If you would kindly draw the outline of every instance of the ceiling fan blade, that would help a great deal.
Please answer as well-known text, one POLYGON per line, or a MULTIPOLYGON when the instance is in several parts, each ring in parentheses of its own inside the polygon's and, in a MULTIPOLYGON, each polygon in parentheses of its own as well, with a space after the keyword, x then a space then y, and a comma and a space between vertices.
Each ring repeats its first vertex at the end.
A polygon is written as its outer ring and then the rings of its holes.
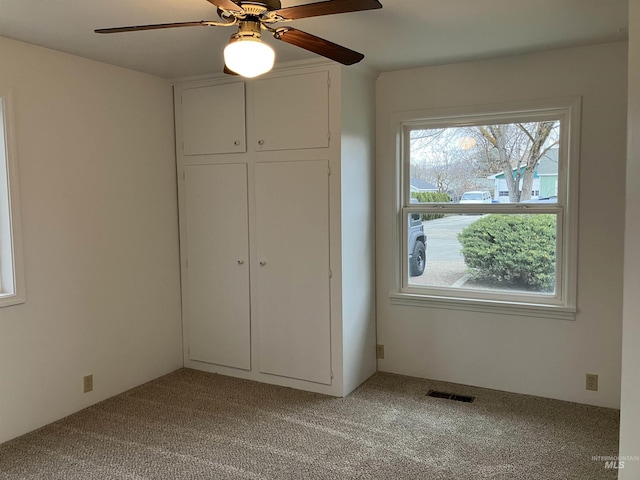
POLYGON ((224 66, 223 73, 230 75, 239 76, 239 74, 232 70, 228 68, 226 64, 224 66))
POLYGON ((278 10, 275 13, 284 18, 290 20, 326 15, 378 9, 382 8, 382 4, 377 0, 327 0, 320 2, 295 6, 278 10))
POLYGON ((362 54, 308 33, 290 27, 286 27, 277 30, 274 34, 274 37, 285 42, 302 48, 330 59, 345 65, 351 65, 357 63, 363 59, 364 55, 362 54))
POLYGON ((212 26, 216 24, 216 22, 204 21, 200 21, 196 22, 184 22, 176 23, 158 24, 134 26, 120 27, 100 29, 93 30, 96 33, 116 33, 136 31, 160 29, 181 27, 202 26, 212 26))
POLYGON ((240 6, 231 0, 206 0, 210 3, 219 8, 223 10, 230 11, 241 12, 244 10, 240 6))

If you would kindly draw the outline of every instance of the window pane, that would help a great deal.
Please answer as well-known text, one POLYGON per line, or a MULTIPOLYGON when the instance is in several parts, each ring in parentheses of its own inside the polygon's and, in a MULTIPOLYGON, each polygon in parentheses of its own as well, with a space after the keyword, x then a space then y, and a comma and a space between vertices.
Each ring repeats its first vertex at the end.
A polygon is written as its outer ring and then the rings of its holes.
POLYGON ((20 234, 18 180, 16 173, 16 162, 12 131, 10 92, 0 91, 0 307, 24 303, 24 285, 22 275, 22 262, 20 234))
POLYGON ((558 148, 560 124, 558 120, 547 121, 441 128, 415 128, 409 132, 409 183, 411 203, 446 203, 453 202, 465 204, 494 203, 557 203, 558 187, 558 148))
POLYGON ((8 173, 8 166, 6 154, 7 150, 5 142, 4 105, 3 98, 0 96, 0 295, 14 294, 13 281, 13 259, 11 233, 8 173))
POLYGON ((556 252, 557 220, 555 214, 504 214, 462 215, 458 214, 440 215, 411 213, 408 219, 408 286, 441 287, 499 292, 526 293, 553 295, 556 289, 556 252))

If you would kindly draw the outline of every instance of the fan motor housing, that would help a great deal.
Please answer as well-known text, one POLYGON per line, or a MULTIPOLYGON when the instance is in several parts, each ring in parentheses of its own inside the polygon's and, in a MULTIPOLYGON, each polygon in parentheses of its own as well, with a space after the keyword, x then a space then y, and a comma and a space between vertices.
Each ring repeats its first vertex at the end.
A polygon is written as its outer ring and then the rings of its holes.
POLYGON ((261 38, 261 26, 259 18, 254 16, 248 16, 247 18, 239 22, 238 30, 237 34, 232 35, 231 39, 235 38, 246 37, 251 36, 257 38, 261 38))

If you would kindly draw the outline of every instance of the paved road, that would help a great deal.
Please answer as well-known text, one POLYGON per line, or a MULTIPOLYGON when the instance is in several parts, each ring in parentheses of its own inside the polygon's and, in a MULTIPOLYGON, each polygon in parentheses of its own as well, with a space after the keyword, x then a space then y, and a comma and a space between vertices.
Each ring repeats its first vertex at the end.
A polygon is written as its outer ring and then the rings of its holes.
POLYGON ((427 259, 425 271, 421 277, 410 277, 410 283, 414 284, 436 286, 451 286, 467 275, 467 269, 460 251, 461 247, 457 236, 464 228, 482 217, 470 215, 452 215, 440 219, 423 222, 424 229, 427 236, 427 259))

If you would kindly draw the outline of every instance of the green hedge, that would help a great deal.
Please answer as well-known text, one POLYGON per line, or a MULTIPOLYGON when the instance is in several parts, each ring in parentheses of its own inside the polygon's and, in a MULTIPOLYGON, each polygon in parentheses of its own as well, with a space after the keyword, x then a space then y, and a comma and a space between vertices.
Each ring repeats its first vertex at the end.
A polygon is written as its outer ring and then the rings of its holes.
POLYGON ((458 236, 466 264, 477 277, 488 279, 501 283, 519 287, 525 287, 538 291, 552 291, 555 283, 556 233, 556 215, 541 214, 539 215, 489 215, 478 220, 465 228, 458 236))
MULTIPOLYGON (((434 192, 411 192, 411 197, 417 199, 421 203, 451 203, 451 198, 448 194, 444 193, 434 192)), ((443 214, 422 214, 422 221, 432 220, 445 217, 443 214)))

